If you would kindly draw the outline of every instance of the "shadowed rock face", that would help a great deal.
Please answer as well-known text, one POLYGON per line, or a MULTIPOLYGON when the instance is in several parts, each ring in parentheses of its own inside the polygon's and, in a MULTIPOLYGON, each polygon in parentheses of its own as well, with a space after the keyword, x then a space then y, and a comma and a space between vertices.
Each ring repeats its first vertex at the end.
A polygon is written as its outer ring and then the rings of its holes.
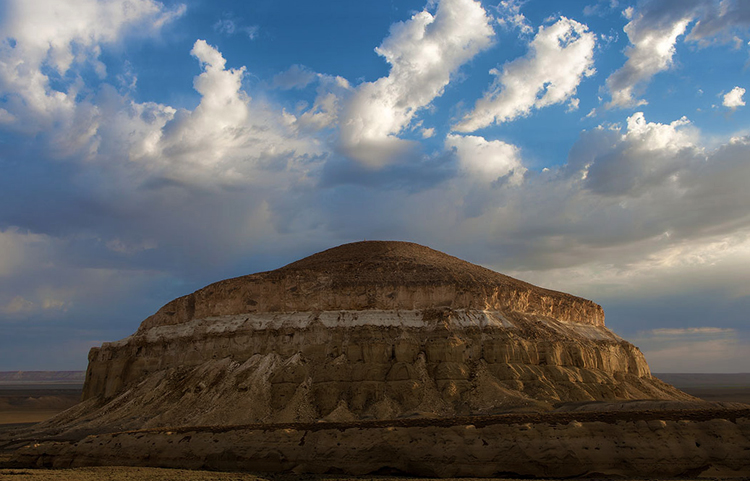
POLYGON ((534 286, 416 244, 400 242, 359 242, 327 250, 273 271, 222 281, 171 302, 143 322, 134 336, 90 350, 83 406, 53 422, 82 424, 92 428, 106 424, 121 427, 303 421, 490 413, 518 409, 547 410, 559 402, 629 399, 691 399, 687 395, 651 377, 642 352, 605 328, 602 308, 591 301, 534 286))

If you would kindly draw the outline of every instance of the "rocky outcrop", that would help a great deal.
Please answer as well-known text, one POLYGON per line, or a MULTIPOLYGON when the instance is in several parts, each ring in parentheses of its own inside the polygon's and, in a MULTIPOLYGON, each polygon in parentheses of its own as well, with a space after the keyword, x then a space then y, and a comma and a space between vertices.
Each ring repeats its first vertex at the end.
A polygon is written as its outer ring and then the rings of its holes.
POLYGON ((143 322, 134 336, 90 350, 82 410, 53 419, 50 425, 76 424, 91 427, 107 425, 129 428, 152 426, 248 423, 460 415, 519 410, 547 410, 566 402, 627 399, 692 399, 687 395, 652 377, 641 351, 605 328, 602 308, 590 301, 559 292, 542 289, 416 244, 397 242, 361 242, 330 249, 277 270, 219 282, 171 302, 143 322))
POLYGON ((17 451, 14 462, 19 466, 68 468, 82 466, 144 466, 260 472, 333 473, 341 475, 395 474, 434 477, 536 477, 541 478, 596 477, 655 478, 732 477, 747 476, 750 472, 750 409, 732 411, 694 412, 589 413, 462 419, 460 423, 445 425, 406 421, 387 426, 346 426, 321 423, 305 426, 264 427, 198 428, 140 431, 90 436, 76 443, 66 442, 31 444, 17 451))

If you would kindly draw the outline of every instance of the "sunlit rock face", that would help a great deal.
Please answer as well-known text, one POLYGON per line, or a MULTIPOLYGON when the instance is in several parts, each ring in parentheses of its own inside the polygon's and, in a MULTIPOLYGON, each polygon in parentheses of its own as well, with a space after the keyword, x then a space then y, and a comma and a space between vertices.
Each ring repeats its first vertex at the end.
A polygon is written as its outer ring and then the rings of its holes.
POLYGON ((124 427, 330 420, 378 419, 405 416, 438 416, 493 413, 517 409, 548 410, 564 402, 635 399, 690 399, 685 394, 652 377, 641 351, 604 327, 604 315, 600 305, 571 295, 539 288, 417 244, 401 242, 360 242, 333 248, 272 271, 222 281, 171 302, 143 322, 133 336, 91 350, 82 407, 68 417, 82 416, 91 425, 106 423, 124 427))

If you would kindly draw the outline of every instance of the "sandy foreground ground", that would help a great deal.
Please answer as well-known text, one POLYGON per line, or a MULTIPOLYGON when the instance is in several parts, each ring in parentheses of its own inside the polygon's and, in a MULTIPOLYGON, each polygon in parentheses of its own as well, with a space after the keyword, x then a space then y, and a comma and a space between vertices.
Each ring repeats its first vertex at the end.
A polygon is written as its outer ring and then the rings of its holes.
MULTIPOLYGON (((519 481, 506 478, 443 478, 369 477, 335 477, 328 476, 279 474, 269 475, 256 475, 245 473, 236 473, 136 467, 92 467, 64 470, 40 470, 20 469, 0 470, 0 479, 6 479, 16 481, 95 481, 105 480, 114 481, 139 480, 170 481, 204 481, 223 480, 230 481, 334 481, 353 480, 364 481, 368 480, 377 481, 406 481, 410 480, 429 481, 502 481, 519 481)), ((620 481, 652 481, 645 478, 628 479, 616 478, 620 481)), ((748 481, 750 478, 731 478, 735 481, 748 481)), ((669 481, 682 481, 677 478, 669 481)))

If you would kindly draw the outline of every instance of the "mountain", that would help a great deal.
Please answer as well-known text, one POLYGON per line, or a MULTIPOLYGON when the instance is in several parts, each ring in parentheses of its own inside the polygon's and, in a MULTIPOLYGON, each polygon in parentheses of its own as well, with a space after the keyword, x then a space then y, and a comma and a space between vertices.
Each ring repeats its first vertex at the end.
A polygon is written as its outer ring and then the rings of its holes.
POLYGON ((93 428, 112 426, 123 429, 143 427, 398 418, 486 414, 522 410, 547 411, 565 403, 645 399, 689 401, 695 399, 652 376, 641 351, 606 328, 602 308, 591 301, 560 292, 543 289, 414 243, 369 241, 338 246, 272 271, 221 281, 170 302, 149 318, 128 338, 90 350, 83 404, 54 419, 53 423, 93 428))

